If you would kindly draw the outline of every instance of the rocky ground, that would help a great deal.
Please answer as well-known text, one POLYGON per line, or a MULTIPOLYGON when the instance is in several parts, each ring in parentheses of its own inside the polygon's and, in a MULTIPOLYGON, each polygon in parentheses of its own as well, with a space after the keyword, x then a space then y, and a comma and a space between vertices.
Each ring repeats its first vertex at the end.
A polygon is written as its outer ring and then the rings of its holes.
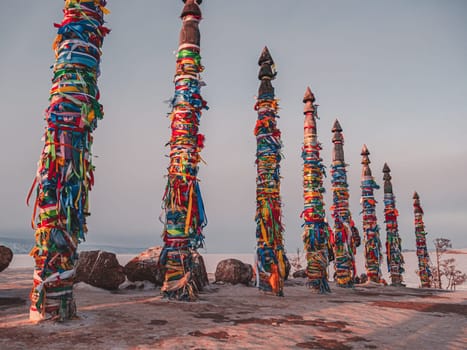
POLYGON ((286 283, 284 298, 263 294, 254 287, 210 284, 200 296, 199 301, 188 303, 161 299, 158 289, 121 290, 114 292, 104 291, 80 282, 75 288, 79 318, 65 323, 44 322, 39 324, 33 324, 28 321, 28 295, 31 284, 32 269, 9 269, 0 274, 0 349, 30 349, 34 348, 65 349, 328 349, 465 349, 467 342, 467 291, 454 292, 377 286, 368 286, 351 289, 342 289, 331 284, 333 293, 326 295, 316 295, 306 288, 303 279, 292 279, 286 283))

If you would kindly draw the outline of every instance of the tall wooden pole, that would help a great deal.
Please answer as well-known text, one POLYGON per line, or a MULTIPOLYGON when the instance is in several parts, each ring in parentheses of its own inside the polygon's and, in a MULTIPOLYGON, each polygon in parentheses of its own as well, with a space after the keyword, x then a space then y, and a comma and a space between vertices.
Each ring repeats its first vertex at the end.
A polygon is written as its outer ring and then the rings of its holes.
POLYGON ((361 185, 362 193, 361 200, 363 219, 363 225, 365 252, 365 265, 367 275, 370 281, 380 283, 382 278, 381 267, 382 258, 381 251, 381 244, 375 208, 377 203, 374 197, 374 190, 379 188, 372 175, 370 167, 369 152, 367 146, 364 144, 361 152, 362 158, 362 170, 361 185))
POLYGON ((415 191, 413 196, 414 202, 413 204, 414 208, 414 219, 416 242, 418 262, 419 262, 419 268, 418 272, 422 288, 431 288, 432 284, 432 274, 430 266, 430 259, 427 248, 426 239, 427 232, 425 232, 425 227, 423 219, 424 212, 420 204, 419 194, 415 191))
POLYGON ((182 24, 177 55, 175 79, 175 92, 172 102, 170 151, 170 164, 168 168, 168 179, 166 188, 163 198, 163 206, 165 213, 165 222, 163 234, 164 245, 160 261, 166 268, 165 280, 161 290, 165 297, 181 300, 195 300, 197 296, 196 284, 193 279, 193 255, 198 248, 202 247, 204 238, 202 231, 207 222, 200 190, 198 176, 198 164, 201 159, 199 154, 204 146, 204 136, 198 132, 202 109, 207 108, 206 103, 201 97, 200 90, 202 83, 200 75, 204 68, 201 64, 200 49, 200 34, 198 26, 202 16, 199 6, 201 0, 186 0, 181 16, 182 24))
POLYGON ((256 256, 257 285, 260 290, 273 293, 279 296, 283 296, 283 286, 286 273, 287 259, 284 250, 281 200, 280 193, 280 162, 282 158, 281 150, 282 146, 280 131, 277 127, 277 119, 278 104, 271 81, 275 78, 276 74, 273 60, 266 46, 262 52, 258 62, 260 69, 258 77, 261 81, 258 92, 257 101, 254 107, 258 115, 254 132, 257 143, 256 163, 257 169, 256 186, 256 237, 257 241, 256 256))
POLYGON ((356 273, 354 253, 355 255, 357 245, 360 245, 358 231, 355 233, 354 223, 349 208, 349 193, 347 179, 346 165, 344 158, 344 138, 342 132, 342 128, 338 120, 336 119, 332 129, 333 135, 332 141, 334 145, 332 154, 331 177, 333 196, 333 205, 331 206, 332 216, 334 220, 334 226, 333 231, 334 237, 333 242, 335 258, 335 277, 337 285, 341 287, 352 287, 356 273))
POLYGON ((388 270, 391 277, 391 284, 395 286, 401 286, 403 281, 402 273, 404 272, 404 259, 402 254, 401 239, 399 235, 397 218, 399 214, 396 208, 395 195, 394 197, 389 166, 385 162, 383 169, 384 190, 385 218, 387 236, 386 245, 386 250, 388 270))
POLYGON ((304 121, 304 139, 302 151, 302 157, 304 162, 303 169, 303 186, 304 208, 302 215, 304 222, 304 230, 302 236, 307 262, 307 267, 308 285, 317 292, 322 293, 331 292, 327 280, 327 268, 329 264, 329 255, 330 250, 329 239, 330 234, 328 224, 325 220, 325 215, 323 195, 325 191, 323 184, 323 177, 325 172, 320 155, 321 145, 318 140, 316 122, 317 116, 317 105, 314 104, 315 97, 308 86, 303 99, 305 120, 304 121))
POLYGON ((97 121, 103 118, 103 109, 99 102, 99 93, 97 83, 103 38, 110 31, 104 27, 105 0, 66 0, 64 8, 64 18, 58 26, 58 33, 53 45, 56 57, 49 100, 50 104, 45 113, 45 119, 47 124, 44 136, 45 144, 40 158, 36 177, 31 190, 37 185, 37 192, 32 223, 35 230, 35 245, 30 254, 35 260, 34 280, 31 295, 30 320, 37 321, 48 319, 65 320, 72 319, 77 312, 73 292, 73 287, 78 244, 85 240, 86 226, 86 217, 90 215, 88 193, 92 188, 94 181, 91 147, 93 139, 92 132, 97 128, 97 121))

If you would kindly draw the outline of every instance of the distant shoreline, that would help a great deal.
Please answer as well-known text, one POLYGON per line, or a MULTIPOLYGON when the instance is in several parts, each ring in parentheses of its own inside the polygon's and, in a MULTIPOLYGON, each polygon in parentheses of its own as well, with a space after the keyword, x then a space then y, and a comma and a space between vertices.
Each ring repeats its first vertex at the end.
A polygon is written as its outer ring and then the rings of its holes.
MULTIPOLYGON (((136 247, 118 246, 104 243, 100 244, 93 244, 86 242, 84 242, 79 245, 78 250, 82 251, 101 250, 111 252, 117 254, 139 254, 153 245, 149 245, 146 247, 136 247)), ((29 251, 33 248, 34 242, 33 236, 31 239, 22 238, 6 237, 0 236, 0 244, 8 247, 12 250, 14 254, 29 254, 29 251)), ((250 254, 250 252, 225 252, 223 251, 207 252, 203 249, 198 250, 202 255, 207 254, 220 254, 227 255, 250 254)), ((454 248, 446 252, 446 254, 467 254, 467 247, 463 248, 454 248)), ((416 252, 416 249, 408 248, 406 249, 402 249, 402 253, 407 253, 416 252)), ((290 257, 296 255, 296 249, 289 251, 287 255, 290 257)), ((434 252, 434 249, 428 249, 430 254, 434 252)), ((254 254, 253 249, 251 254, 254 254)))
MULTIPOLYGON (((230 258, 234 258, 253 265, 255 256, 254 252, 248 253, 205 253, 201 252, 205 262, 207 273, 215 273, 216 268, 218 263, 222 260, 230 258)), ((403 274, 404 282, 407 287, 419 288, 419 279, 416 272, 418 269, 418 260, 415 251, 403 253, 405 263, 404 267, 406 272, 403 274)), ((443 260, 449 257, 456 259, 456 267, 466 274, 467 270, 467 249, 456 249, 443 254, 443 260)), ((14 254, 13 260, 8 269, 23 268, 33 268, 34 263, 32 258, 27 254, 14 254)), ((362 252, 356 254, 356 265, 358 274, 365 272, 365 261, 362 252)), ((116 254, 119 263, 123 266, 139 253, 134 253, 116 254)), ((381 268, 385 280, 390 282, 390 278, 387 267, 386 258, 384 255, 381 268)), ((332 280, 334 262, 331 262, 328 271, 329 279, 332 280)), ((467 284, 465 283, 457 287, 458 290, 467 290, 467 284)), ((307 266, 302 254, 302 267, 307 266)), ((297 254, 290 254, 288 258, 292 258, 297 254)), ((434 262, 434 255, 431 255, 432 262, 434 262)))

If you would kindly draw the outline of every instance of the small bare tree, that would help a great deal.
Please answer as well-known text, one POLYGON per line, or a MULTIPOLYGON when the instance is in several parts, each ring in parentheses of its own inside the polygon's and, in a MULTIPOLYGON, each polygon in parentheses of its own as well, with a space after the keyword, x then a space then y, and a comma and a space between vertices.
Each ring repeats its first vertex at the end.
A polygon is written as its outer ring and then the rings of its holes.
POLYGON ((299 248, 297 248, 297 252, 295 256, 289 259, 290 263, 294 270, 295 273, 297 271, 303 268, 301 263, 302 259, 302 255, 299 248))
POLYGON ((434 241, 436 252, 436 267, 433 272, 433 280, 436 286, 441 289, 442 287, 442 282, 441 282, 443 275, 446 279, 448 284, 446 288, 447 289, 455 290, 457 285, 463 284, 467 279, 467 275, 461 271, 456 268, 456 262, 454 258, 449 258, 441 261, 441 257, 448 249, 452 247, 451 240, 444 238, 436 238, 434 241))
POLYGON ((456 270, 452 279, 451 289, 456 290, 456 286, 465 283, 467 280, 467 274, 463 273, 459 270, 456 270))
MULTIPOLYGON (((439 274, 439 273, 442 274, 441 271, 437 271, 439 270, 435 268, 432 272, 432 276, 433 286, 436 287, 439 285, 439 280, 440 282, 441 276, 439 274)), ((416 271, 417 273, 419 272, 417 271, 416 271)))
POLYGON ((447 248, 451 248, 452 246, 451 242, 449 239, 443 238, 435 238, 434 243, 436 251, 436 269, 433 274, 433 280, 438 289, 442 289, 441 277, 442 275, 440 269, 440 261, 442 254, 444 254, 447 250, 447 248))
POLYGON ((448 284, 446 288, 447 289, 455 290, 457 285, 463 284, 467 279, 467 275, 461 271, 456 269, 455 259, 453 258, 442 260, 441 265, 441 275, 446 277, 448 284))

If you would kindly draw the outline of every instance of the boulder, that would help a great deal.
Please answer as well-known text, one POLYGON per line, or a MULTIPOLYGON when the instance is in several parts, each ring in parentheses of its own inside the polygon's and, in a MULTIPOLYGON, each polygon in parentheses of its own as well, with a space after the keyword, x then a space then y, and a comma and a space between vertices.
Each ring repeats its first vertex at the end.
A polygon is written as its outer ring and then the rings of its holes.
POLYGON ((158 286, 162 286, 164 279, 166 268, 159 264, 160 255, 163 247, 157 246, 148 249, 138 255, 128 262, 124 267, 124 272, 130 282, 142 281, 148 281, 158 286))
POLYGON ((286 271, 284 272, 286 272, 284 278, 284 280, 288 280, 289 276, 290 276, 290 272, 292 267, 288 259, 286 259, 285 262, 286 271))
POLYGON ((13 257, 13 253, 11 249, 5 246, 1 245, 0 246, 0 272, 7 268, 11 262, 13 257))
POLYGON ((302 269, 298 270, 293 273, 293 277, 296 278, 307 278, 307 276, 306 269, 302 269))
POLYGON ((359 284, 364 284, 368 282, 368 276, 364 273, 363 272, 360 276, 359 280, 359 284))
POLYGON ((125 274, 114 253, 107 252, 98 250, 100 251, 84 251, 80 253, 76 269, 75 282, 84 282, 93 286, 109 290, 116 290, 125 280, 125 274))
POLYGON ((253 269, 250 264, 246 264, 241 261, 237 259, 226 259, 219 262, 216 268, 215 277, 215 282, 224 282, 233 284, 237 284, 241 283, 247 285, 249 284, 252 279, 253 275, 253 269))
MULTIPOLYGON (((133 282, 142 281, 148 281, 158 286, 162 286, 164 281, 166 269, 166 267, 160 264, 160 257, 163 247, 159 246, 155 246, 147 249, 131 260, 124 266, 124 271, 129 281, 133 282)), ((193 280, 198 290, 202 290, 209 282, 205 264, 202 256, 196 252, 192 252, 192 259, 193 265, 192 276, 193 280)))
POLYGON ((202 290, 204 286, 208 285, 209 283, 208 276, 205 265, 203 257, 197 252, 196 252, 192 254, 193 266, 193 279, 195 283, 198 290, 202 290))

